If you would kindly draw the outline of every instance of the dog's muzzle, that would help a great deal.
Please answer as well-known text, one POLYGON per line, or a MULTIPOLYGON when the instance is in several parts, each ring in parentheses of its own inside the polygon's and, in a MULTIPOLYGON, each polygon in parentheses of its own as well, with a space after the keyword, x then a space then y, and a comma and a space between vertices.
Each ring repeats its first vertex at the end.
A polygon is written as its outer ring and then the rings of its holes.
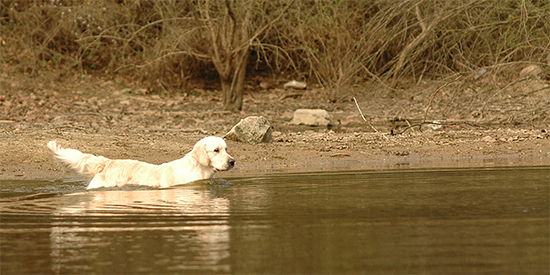
POLYGON ((236 163, 235 159, 232 159, 232 158, 228 160, 228 166, 229 164, 228 170, 234 167, 236 163))
POLYGON ((230 158, 227 162, 225 167, 221 169, 215 168, 215 171, 225 171, 229 170, 235 166, 236 162, 234 159, 230 158))

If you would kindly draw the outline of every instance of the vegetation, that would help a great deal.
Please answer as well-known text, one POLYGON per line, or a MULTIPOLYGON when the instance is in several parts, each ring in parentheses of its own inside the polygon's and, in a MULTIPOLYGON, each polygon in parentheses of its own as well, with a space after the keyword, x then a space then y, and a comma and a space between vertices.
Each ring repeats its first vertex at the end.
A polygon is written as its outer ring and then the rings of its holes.
POLYGON ((154 92, 171 92, 189 89, 190 83, 203 79, 219 82, 224 94, 224 107, 228 110, 242 109, 242 95, 246 76, 288 74, 297 79, 319 84, 331 90, 333 98, 354 83, 373 80, 391 89, 399 89, 401 83, 419 83, 422 79, 443 78, 455 79, 459 75, 472 75, 481 68, 489 70, 496 76, 504 72, 511 77, 519 75, 518 65, 537 64, 548 70, 550 62, 550 2, 545 0, 483 0, 433 1, 429 0, 333 1, 312 0, 308 1, 212 0, 181 1, 171 0, 25 1, 0 1, 0 42, 3 73, 38 75, 46 71, 55 72, 61 77, 76 71, 83 74, 120 75, 145 83, 154 92))

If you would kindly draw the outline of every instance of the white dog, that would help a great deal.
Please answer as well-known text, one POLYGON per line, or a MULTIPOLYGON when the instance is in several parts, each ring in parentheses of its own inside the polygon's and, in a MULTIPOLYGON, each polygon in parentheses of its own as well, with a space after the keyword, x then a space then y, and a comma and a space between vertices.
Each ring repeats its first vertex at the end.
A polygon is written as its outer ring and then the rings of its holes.
POLYGON ((63 148, 54 141, 50 141, 47 145, 57 159, 82 176, 92 177, 87 189, 121 186, 128 184, 144 185, 148 186, 165 188, 170 186, 213 177, 217 171, 225 171, 234 167, 235 161, 226 151, 227 146, 224 140, 218 137, 206 137, 195 144, 194 149, 182 158, 165 164, 155 165, 134 160, 113 160, 100 156, 85 154, 77 150, 63 148))

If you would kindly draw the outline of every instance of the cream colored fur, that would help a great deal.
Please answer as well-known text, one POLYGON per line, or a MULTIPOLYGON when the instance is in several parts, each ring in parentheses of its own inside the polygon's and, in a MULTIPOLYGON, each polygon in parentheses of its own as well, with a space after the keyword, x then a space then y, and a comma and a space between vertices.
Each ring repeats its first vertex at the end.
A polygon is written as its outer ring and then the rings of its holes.
POLYGON ((81 175, 92 179, 86 189, 121 186, 128 184, 144 185, 164 188, 197 180, 212 178, 217 171, 223 171, 231 169, 235 165, 235 161, 226 151, 227 145, 223 139, 218 137, 206 137, 195 144, 193 150, 180 159, 160 165, 151 164, 134 160, 113 160, 100 156, 86 154, 74 149, 63 148, 54 141, 50 141, 47 145, 56 159, 81 175))

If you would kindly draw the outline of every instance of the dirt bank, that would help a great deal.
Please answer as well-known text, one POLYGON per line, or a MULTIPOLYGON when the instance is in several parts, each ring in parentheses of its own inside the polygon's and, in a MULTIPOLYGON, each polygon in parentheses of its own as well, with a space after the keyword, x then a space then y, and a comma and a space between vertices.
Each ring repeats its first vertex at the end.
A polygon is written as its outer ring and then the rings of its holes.
MULTIPOLYGON (((207 135, 222 135, 241 119, 250 115, 263 115, 272 123, 274 134, 274 142, 254 145, 228 141, 229 151, 237 160, 237 168, 231 171, 220 173, 219 177, 255 176, 268 173, 323 171, 351 169, 375 169, 536 165, 550 165, 550 141, 547 112, 535 113, 548 102, 548 91, 536 97, 536 103, 531 97, 518 97, 510 102, 505 93, 501 102, 493 102, 503 94, 492 95, 490 104, 501 103, 500 109, 492 111, 487 108, 480 113, 466 112, 458 105, 454 107, 453 102, 432 99, 434 89, 420 88, 396 96, 390 91, 367 92, 365 87, 355 88, 335 99, 331 93, 320 89, 302 91, 270 90, 249 90, 245 96, 245 109, 240 113, 231 113, 221 110, 221 98, 217 92, 200 89, 187 93, 156 95, 115 81, 89 78, 61 83, 33 83, 32 80, 15 78, 4 75, 2 79, 3 92, 0 96, 0 180, 17 179, 56 179, 72 177, 69 173, 60 170, 45 145, 49 140, 56 139, 63 146, 112 158, 131 158, 158 164, 179 158, 189 151, 197 140, 207 135), (329 128, 289 125, 293 111, 298 108, 325 108, 333 115, 334 126, 329 128), (397 132, 427 116, 431 119, 439 118, 444 127, 435 131, 424 125, 421 132, 416 126, 399 135, 390 135, 392 129, 397 132), (356 97, 364 113, 372 122, 376 132, 360 117, 352 96, 356 97), (525 108, 517 107, 523 103, 525 108)), ((470 101, 470 110, 480 110, 470 101)), ((455 95, 453 101, 462 100, 455 95)))
MULTIPOLYGON (((272 143, 252 145, 232 141, 228 141, 229 151, 238 161, 237 168, 231 171, 220 173, 220 177, 248 176, 275 173, 340 170, 349 169, 384 169, 407 168, 518 166, 529 165, 550 165, 548 135, 537 131, 500 129, 482 131, 466 130, 413 133, 409 135, 393 136, 374 133, 344 133, 307 131, 298 133, 278 133, 272 143)), ((83 131, 43 130, 35 130, 1 134, 0 179, 57 179, 71 177, 71 174, 61 171, 52 158, 45 145, 49 140, 56 139, 65 146, 113 158, 127 158, 143 160, 153 163, 162 163, 181 157, 192 148, 193 143, 205 135, 196 133, 148 131, 138 131, 119 133, 109 131, 94 133, 87 133, 83 131)))

